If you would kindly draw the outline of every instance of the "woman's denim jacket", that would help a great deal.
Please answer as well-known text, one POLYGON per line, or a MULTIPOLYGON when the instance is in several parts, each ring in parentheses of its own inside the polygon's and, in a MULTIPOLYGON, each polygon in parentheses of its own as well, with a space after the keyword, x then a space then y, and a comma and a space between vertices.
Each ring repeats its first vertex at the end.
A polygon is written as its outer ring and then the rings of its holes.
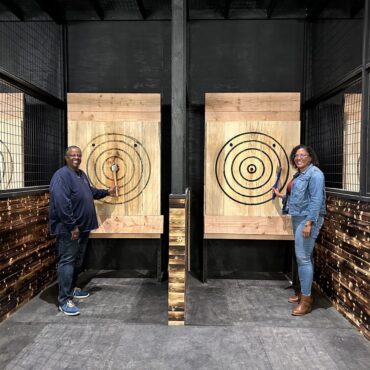
POLYGON ((326 199, 324 175, 319 168, 311 164, 306 170, 298 174, 293 183, 293 184, 290 196, 285 196, 283 200, 286 204, 288 209, 283 213, 288 213, 292 216, 305 216, 306 220, 310 220, 314 222, 317 222, 320 216, 324 216, 326 213, 326 199))

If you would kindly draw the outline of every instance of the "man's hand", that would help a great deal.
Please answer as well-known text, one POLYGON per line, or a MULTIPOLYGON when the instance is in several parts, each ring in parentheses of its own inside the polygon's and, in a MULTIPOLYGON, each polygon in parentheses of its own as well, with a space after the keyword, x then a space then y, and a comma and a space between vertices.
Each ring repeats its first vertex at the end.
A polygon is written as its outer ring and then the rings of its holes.
POLYGON ((77 240, 79 238, 80 232, 79 228, 76 226, 71 232, 71 240, 77 240))
POLYGON ((115 186, 113 186, 109 188, 108 191, 109 195, 112 196, 118 196, 117 191, 117 187, 115 186))

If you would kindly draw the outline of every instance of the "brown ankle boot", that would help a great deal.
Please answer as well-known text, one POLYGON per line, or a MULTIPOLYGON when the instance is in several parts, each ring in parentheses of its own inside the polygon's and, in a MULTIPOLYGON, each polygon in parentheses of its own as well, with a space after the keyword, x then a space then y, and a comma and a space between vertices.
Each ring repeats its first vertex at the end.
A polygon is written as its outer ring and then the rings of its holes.
POLYGON ((307 314, 311 312, 312 308, 313 298, 310 296, 306 296, 302 294, 301 297, 299 305, 293 309, 292 314, 292 315, 297 316, 302 316, 307 314))
POLYGON ((295 295, 288 298, 288 302, 293 303, 300 303, 300 301, 302 293, 298 292, 296 292, 295 295))

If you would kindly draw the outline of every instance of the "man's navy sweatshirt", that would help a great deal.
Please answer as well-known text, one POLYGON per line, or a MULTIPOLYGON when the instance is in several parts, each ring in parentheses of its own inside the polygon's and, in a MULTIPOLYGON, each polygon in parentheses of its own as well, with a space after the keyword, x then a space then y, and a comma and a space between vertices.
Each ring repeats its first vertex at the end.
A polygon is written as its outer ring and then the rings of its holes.
POLYGON ((95 210, 94 199, 100 199, 110 194, 107 190, 97 189, 91 186, 85 173, 80 170, 77 172, 65 166, 56 171, 51 180, 50 187, 50 191, 49 222, 51 235, 56 235, 65 233, 69 233, 77 226, 81 232, 87 232, 97 228, 98 224, 95 210))

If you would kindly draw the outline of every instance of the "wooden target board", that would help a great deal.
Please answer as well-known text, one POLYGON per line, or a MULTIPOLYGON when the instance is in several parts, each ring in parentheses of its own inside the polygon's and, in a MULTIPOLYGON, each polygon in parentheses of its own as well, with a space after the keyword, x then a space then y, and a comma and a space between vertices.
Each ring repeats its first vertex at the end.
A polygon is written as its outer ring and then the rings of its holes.
POLYGON ((206 94, 205 164, 205 238, 249 239, 292 239, 292 230, 290 218, 281 214, 281 199, 272 199, 272 189, 278 179, 278 188, 284 192, 287 184, 295 171, 289 164, 289 155, 293 147, 300 142, 299 104, 300 100, 299 94, 266 93, 252 94, 206 94), (228 111, 233 120, 227 120, 228 111))
POLYGON ((91 233, 91 237, 112 237, 116 238, 135 237, 143 238, 158 237, 163 233, 163 217, 160 212, 160 94, 85 94, 68 94, 68 139, 69 145, 78 145, 82 151, 81 169, 85 171, 92 185, 97 188, 106 189, 116 184, 118 191, 116 197, 107 197, 95 202, 100 228, 91 233))
POLYGON ((0 190, 6 190, 20 188, 24 187, 24 126, 24 94, 20 93, 1 93, 0 96, 0 190))

